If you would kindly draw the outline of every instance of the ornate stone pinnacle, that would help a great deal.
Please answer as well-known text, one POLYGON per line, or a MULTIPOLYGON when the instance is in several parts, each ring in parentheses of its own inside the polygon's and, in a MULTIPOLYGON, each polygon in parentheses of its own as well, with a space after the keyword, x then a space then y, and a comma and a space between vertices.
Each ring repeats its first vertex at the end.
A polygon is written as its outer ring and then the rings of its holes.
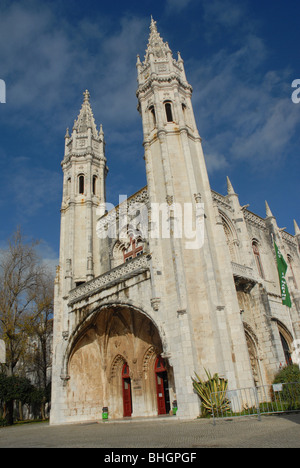
POLYGON ((90 102, 90 94, 88 90, 87 90, 83 93, 84 97, 84 102, 90 102))
POLYGON ((151 14, 151 16, 150 31, 153 32, 151 31, 156 31, 157 33, 157 28, 156 26, 157 22, 155 21, 154 20, 152 16, 151 14))

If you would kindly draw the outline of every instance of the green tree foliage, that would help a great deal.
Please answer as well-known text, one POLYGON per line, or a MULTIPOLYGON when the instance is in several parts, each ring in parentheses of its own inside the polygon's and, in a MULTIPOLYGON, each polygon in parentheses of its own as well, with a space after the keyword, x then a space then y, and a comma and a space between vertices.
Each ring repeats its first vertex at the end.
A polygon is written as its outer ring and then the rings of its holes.
POLYGON ((35 250, 36 242, 29 243, 25 242, 24 238, 19 228, 9 239, 7 249, 1 251, 0 260, 0 337, 6 342, 6 365, 8 374, 13 375, 17 365, 25 352, 28 340, 28 335, 30 334, 34 312, 33 308, 39 282, 39 277, 42 271, 40 261, 35 250))
POLYGON ((3 418, 7 421, 8 424, 13 424, 13 411, 14 401, 18 401, 22 404, 29 403, 31 402, 32 395, 34 388, 28 379, 11 375, 13 376, 7 376, 3 374, 0 374, 0 402, 2 409, 3 414, 3 418))
POLYGON ((2 403, 2 412, 12 421, 13 406, 16 401, 20 401, 20 414, 23 405, 29 403, 38 407, 44 419, 45 415, 45 404, 50 401, 49 390, 49 370, 51 366, 51 350, 53 319, 53 292, 54 280, 53 276, 45 266, 36 252, 38 241, 27 242, 19 228, 10 238, 6 248, 0 251, 0 338, 5 341, 6 353, 6 362, 0 366, 1 379, 0 404, 2 403), (26 387, 29 381, 24 377, 29 377, 36 387, 26 387))
POLYGON ((274 384, 279 383, 291 383, 300 382, 300 370, 298 365, 294 364, 285 367, 280 370, 276 375, 273 382, 274 384))
POLYGON ((294 365, 289 365, 281 369, 276 375, 274 379, 273 384, 283 384, 280 393, 273 393, 273 398, 279 399, 283 409, 287 411, 295 410, 299 410, 300 406, 300 370, 298 365, 292 364, 294 365))

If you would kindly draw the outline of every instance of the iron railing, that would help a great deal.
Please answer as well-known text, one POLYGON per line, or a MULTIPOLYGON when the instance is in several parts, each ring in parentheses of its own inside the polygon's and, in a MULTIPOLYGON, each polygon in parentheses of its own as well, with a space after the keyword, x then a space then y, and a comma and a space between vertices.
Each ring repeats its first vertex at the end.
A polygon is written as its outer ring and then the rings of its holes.
POLYGON ((217 392, 211 393, 210 397, 212 404, 212 414, 215 425, 217 419, 226 418, 230 418, 248 416, 257 416, 260 421, 262 414, 270 414, 291 412, 296 411, 300 411, 300 382, 298 383, 283 383, 230 390, 223 392, 217 392), (222 401, 222 405, 217 404, 222 401))

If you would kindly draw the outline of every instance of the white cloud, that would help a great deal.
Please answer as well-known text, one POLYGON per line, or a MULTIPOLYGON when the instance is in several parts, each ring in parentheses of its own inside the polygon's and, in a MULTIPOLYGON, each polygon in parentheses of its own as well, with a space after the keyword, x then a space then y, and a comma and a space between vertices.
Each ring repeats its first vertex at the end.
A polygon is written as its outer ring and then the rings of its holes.
POLYGON ((3 9, 1 16, 2 25, 0 33, 1 49, 0 54, 1 72, 7 84, 7 100, 9 107, 14 113, 12 117, 16 126, 26 125, 28 118, 36 118, 54 130, 64 128, 66 123, 75 118, 81 104, 81 93, 88 87, 93 99, 97 99, 98 107, 108 120, 113 120, 117 126, 126 115, 126 122, 135 118, 136 110, 134 105, 136 85, 135 56, 139 51, 140 44, 146 42, 145 33, 148 29, 148 21, 132 17, 124 17, 114 21, 106 19, 104 15, 90 19, 84 18, 72 23, 54 14, 47 4, 34 9, 35 1, 28 4, 20 2, 3 9), (75 116, 69 111, 76 101, 75 116))
POLYGON ((166 7, 167 12, 173 12, 177 13, 180 12, 188 6, 190 5, 193 0, 167 0, 166 7))
POLYGON ((251 32, 242 37, 244 41, 234 47, 225 47, 203 60, 187 62, 186 65, 191 71, 188 76, 196 91, 193 97, 200 134, 209 145, 208 152, 206 159, 211 171, 224 168, 224 164, 236 164, 243 161, 255 169, 265 170, 270 167, 270 162, 276 164, 282 161, 288 149, 289 142, 299 126, 300 116, 296 105, 292 105, 288 70, 268 70, 266 66, 268 55, 268 51, 262 39, 251 32), (208 154, 213 155, 210 164, 208 154))
POLYGON ((29 157, 20 156, 12 159, 7 156, 3 155, 0 161, 1 172, 3 177, 2 192, 4 194, 3 203, 14 204, 15 213, 18 223, 26 221, 39 213, 41 209, 46 209, 54 202, 58 207, 61 200, 62 180, 62 176, 59 171, 54 171, 41 167, 34 167, 29 157))
POLYGON ((239 3, 235 3, 230 0, 211 0, 209 1, 204 1, 202 2, 204 13, 204 20, 210 23, 213 27, 217 25, 228 27, 232 27, 238 24, 243 16, 243 12, 244 8, 239 3))
POLYGON ((223 172, 229 165, 229 164, 224 155, 216 152, 215 153, 211 152, 210 153, 209 144, 207 150, 205 144, 203 145, 204 151, 205 160, 206 164, 208 173, 211 173, 222 170, 223 172))
POLYGON ((36 248, 37 253, 41 259, 42 263, 53 276, 55 276, 56 272, 56 268, 59 264, 59 259, 57 255, 57 253, 49 244, 49 243, 42 239, 39 243, 36 248))

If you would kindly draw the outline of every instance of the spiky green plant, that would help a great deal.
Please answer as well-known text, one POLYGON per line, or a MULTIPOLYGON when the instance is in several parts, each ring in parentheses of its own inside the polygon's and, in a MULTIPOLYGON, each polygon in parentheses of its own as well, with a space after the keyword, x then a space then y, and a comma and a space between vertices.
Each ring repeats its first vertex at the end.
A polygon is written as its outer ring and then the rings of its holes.
POLYGON ((215 414, 220 413, 224 413, 230 410, 228 399, 226 398, 226 394, 228 386, 228 382, 226 379, 219 377, 217 373, 212 376, 210 372, 204 369, 208 379, 207 381, 202 381, 195 371, 196 379, 192 377, 193 385, 196 392, 199 396, 201 400, 202 406, 202 413, 215 414))

